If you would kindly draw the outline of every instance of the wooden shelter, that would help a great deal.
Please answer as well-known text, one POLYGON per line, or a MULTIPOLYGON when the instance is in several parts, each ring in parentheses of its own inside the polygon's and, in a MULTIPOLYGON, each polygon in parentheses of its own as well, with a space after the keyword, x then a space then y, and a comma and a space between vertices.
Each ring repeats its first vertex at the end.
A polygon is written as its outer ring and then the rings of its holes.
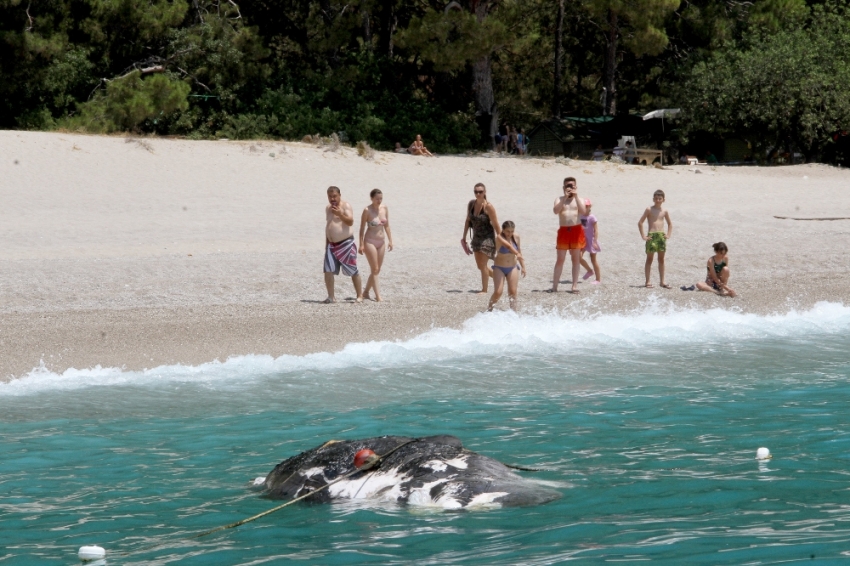
POLYGON ((572 141, 573 137, 567 128, 558 120, 554 119, 542 122, 533 128, 528 134, 529 140, 527 151, 527 155, 550 155, 561 156, 565 155, 565 149, 564 144, 572 141))

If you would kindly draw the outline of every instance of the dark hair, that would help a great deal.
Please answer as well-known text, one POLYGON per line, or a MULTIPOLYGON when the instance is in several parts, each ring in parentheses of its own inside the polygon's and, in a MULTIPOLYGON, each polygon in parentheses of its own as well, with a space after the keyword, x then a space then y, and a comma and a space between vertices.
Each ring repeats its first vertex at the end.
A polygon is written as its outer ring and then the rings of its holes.
POLYGON ((339 188, 335 186, 329 186, 327 190, 328 193, 335 192, 339 194, 341 194, 341 192, 339 188))
POLYGON ((654 192, 653 197, 658 196, 660 195, 661 197, 666 199, 666 197, 664 191, 659 189, 654 192))
POLYGON ((718 242, 713 244, 713 248, 716 253, 724 252, 728 252, 728 248, 726 244, 723 242, 718 242))
POLYGON ((513 221, 507 220, 506 221, 502 223, 502 228, 503 230, 507 229, 511 229, 515 228, 515 224, 513 221))
POLYGON ((566 177, 563 182, 566 183, 569 181, 572 181, 577 183, 577 181, 575 177, 573 177, 569 176, 571 177, 566 177))
POLYGON ((474 185, 474 189, 480 187, 484 188, 484 189, 486 193, 486 187, 484 184, 484 183, 479 182, 474 185))
POLYGON ((374 188, 370 193, 370 198, 374 198, 377 195, 382 195, 382 191, 380 189, 374 188))

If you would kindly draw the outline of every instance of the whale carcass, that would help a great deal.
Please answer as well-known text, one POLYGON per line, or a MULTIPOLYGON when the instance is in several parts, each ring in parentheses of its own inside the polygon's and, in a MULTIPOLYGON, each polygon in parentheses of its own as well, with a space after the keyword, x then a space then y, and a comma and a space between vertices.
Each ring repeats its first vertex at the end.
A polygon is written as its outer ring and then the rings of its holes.
POLYGON ((454 509, 485 507, 538 505, 558 499, 561 495, 558 491, 520 476, 507 466, 493 459, 465 449, 459 439, 452 436, 442 435, 415 439, 410 437, 386 436, 359 440, 331 441, 281 462, 265 479, 260 487, 272 499, 294 499, 315 491, 306 501, 321 502, 350 499, 366 499, 454 509), (354 464, 355 456, 365 449, 371 450, 382 458, 370 470, 358 471, 354 464), (354 475, 333 483, 346 474, 354 475))

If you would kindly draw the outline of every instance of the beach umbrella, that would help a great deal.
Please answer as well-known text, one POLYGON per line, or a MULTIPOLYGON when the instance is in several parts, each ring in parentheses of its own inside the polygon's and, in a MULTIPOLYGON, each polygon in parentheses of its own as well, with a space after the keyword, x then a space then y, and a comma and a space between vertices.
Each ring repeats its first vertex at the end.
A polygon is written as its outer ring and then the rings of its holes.
POLYGON ((664 124, 663 120, 665 116, 669 117, 674 116, 680 113, 682 109, 676 108, 671 109, 660 109, 652 111, 643 116, 643 121, 655 118, 660 118, 662 121, 662 131, 664 131, 664 124))

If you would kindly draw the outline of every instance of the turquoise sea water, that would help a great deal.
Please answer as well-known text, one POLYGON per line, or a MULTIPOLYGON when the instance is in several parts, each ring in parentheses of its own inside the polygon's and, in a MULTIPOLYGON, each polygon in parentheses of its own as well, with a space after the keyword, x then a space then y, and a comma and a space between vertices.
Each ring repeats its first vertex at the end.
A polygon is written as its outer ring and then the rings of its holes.
POLYGON ((823 303, 811 310, 766 317, 723 311, 699 312, 652 304, 630 315, 492 313, 475 317, 461 330, 434 330, 408 342, 353 344, 340 353, 284 358, 246 357, 195 367, 173 366, 140 372, 100 369, 52 374, 41 370, 0 387, 0 564, 75 564, 78 547, 93 543, 107 548, 107 564, 264 564, 287 559, 326 564, 551 564, 572 560, 590 563, 654 561, 671 564, 721 564, 834 563, 850 554, 850 307, 823 303), (190 535, 259 513, 278 504, 259 497, 247 484, 286 458, 331 439, 392 434, 418 436, 442 433, 457 435, 471 449, 506 462, 545 469, 522 475, 556 486, 563 498, 541 507, 452 512, 365 502, 293 506, 250 524, 194 541, 190 535), (766 463, 754 459, 757 447, 768 446, 775 457, 766 463))

